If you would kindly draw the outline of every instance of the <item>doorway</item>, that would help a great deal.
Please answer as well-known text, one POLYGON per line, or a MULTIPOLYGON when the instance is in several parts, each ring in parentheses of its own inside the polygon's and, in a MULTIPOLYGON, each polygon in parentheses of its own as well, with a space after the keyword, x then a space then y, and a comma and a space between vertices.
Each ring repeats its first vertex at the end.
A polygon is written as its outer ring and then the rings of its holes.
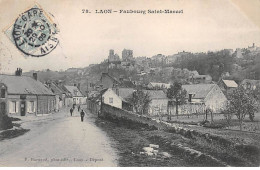
POLYGON ((26 102, 25 101, 21 101, 20 107, 21 111, 21 116, 25 116, 26 112, 26 102))

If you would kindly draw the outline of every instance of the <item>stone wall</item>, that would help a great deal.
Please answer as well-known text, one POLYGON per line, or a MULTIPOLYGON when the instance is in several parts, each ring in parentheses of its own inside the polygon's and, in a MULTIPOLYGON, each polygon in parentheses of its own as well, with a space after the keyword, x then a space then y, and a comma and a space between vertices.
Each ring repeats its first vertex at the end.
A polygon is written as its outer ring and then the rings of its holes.
POLYGON ((102 113, 100 116, 104 118, 111 119, 117 119, 120 121, 125 120, 133 122, 142 124, 146 126, 153 127, 157 129, 163 129, 167 128, 165 124, 155 119, 153 119, 147 116, 142 116, 129 111, 124 110, 108 105, 103 103, 102 106, 102 113))
MULTIPOLYGON (((133 126, 135 126, 139 124, 142 127, 148 127, 153 129, 162 130, 166 131, 167 132, 179 134, 187 138, 196 139, 196 138, 200 138, 204 139, 210 143, 215 142, 225 147, 227 147, 234 148, 238 150, 241 149, 245 151, 249 148, 254 147, 245 143, 246 144, 240 143, 235 143, 228 139, 218 135, 206 133, 199 131, 187 128, 182 127, 177 124, 173 124, 162 121, 157 120, 147 116, 142 116, 128 111, 113 107, 109 105, 103 103, 102 108, 102 114, 99 116, 102 118, 111 120, 111 119, 117 122, 122 122, 128 124, 133 124, 133 126)), ((258 155, 260 152, 257 148, 256 151, 258 155)))

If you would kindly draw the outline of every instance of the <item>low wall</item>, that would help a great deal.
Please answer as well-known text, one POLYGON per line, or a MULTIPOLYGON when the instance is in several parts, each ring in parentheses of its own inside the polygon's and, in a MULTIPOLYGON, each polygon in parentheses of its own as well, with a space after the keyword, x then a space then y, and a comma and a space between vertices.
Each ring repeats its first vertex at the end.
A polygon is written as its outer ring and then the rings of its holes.
POLYGON ((159 121, 146 116, 142 116, 129 111, 124 110, 108 105, 103 103, 102 106, 102 113, 100 116, 104 118, 111 119, 117 119, 120 121, 124 120, 131 121, 137 123, 138 123, 151 127, 158 129, 165 129, 167 128, 166 124, 162 123, 159 121))
MULTIPOLYGON (((211 143, 212 142, 214 141, 226 147, 230 147, 243 150, 245 149, 247 144, 242 144, 234 143, 231 141, 227 139, 217 135, 206 133, 205 133, 191 129, 181 127, 177 124, 173 124, 162 121, 157 120, 146 116, 142 116, 128 111, 113 107, 109 105, 103 103, 102 108, 102 114, 99 116, 102 118, 113 120, 117 122, 122 122, 135 125, 140 124, 144 127, 149 127, 155 129, 167 131, 167 132, 179 134, 187 138, 198 138, 196 137, 202 138, 211 143)), ((251 147, 250 145, 247 147, 251 147)), ((258 149, 257 152, 259 152, 258 149)))

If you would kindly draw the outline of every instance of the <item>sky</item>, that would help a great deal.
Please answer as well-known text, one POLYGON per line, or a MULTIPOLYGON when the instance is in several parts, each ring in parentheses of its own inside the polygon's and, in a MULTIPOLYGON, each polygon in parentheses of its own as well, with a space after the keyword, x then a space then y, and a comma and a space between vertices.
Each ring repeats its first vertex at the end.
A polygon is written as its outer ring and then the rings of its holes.
POLYGON ((260 0, 148 0, 73 0, 0 0, 0 73, 13 73, 17 67, 21 67, 24 71, 35 70, 49 69, 58 71, 73 67, 85 67, 91 64, 95 64, 99 63, 108 57, 109 49, 114 49, 117 54, 121 57, 124 48, 133 50, 134 57, 143 56, 150 57, 157 54, 171 55, 180 51, 201 52, 213 51, 217 50, 242 48, 250 46, 254 43, 260 47, 260 0), (58 25, 59 31, 59 45, 52 52, 45 56, 39 58, 28 56, 24 56, 8 38, 4 33, 7 27, 12 25, 17 17, 22 13, 34 5, 37 2, 46 13, 51 13, 54 17, 54 22, 58 25), (159 9, 183 10, 183 14, 121 14, 117 13, 107 14, 98 14, 94 11, 104 9, 121 10, 161 10, 159 9), (91 11, 91 14, 82 13, 82 9, 87 9, 91 11))

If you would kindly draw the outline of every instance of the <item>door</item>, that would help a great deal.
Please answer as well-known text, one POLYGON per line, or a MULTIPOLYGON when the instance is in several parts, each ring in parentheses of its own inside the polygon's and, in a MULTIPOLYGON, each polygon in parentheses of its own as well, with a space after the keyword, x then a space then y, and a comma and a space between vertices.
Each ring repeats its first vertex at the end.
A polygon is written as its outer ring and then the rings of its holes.
POLYGON ((26 105, 25 101, 21 101, 20 108, 21 112, 21 116, 25 116, 26 111, 26 107, 25 103, 26 105))
POLYGON ((6 104, 7 103, 3 102, 1 103, 0 104, 0 114, 2 115, 6 114, 6 104))

